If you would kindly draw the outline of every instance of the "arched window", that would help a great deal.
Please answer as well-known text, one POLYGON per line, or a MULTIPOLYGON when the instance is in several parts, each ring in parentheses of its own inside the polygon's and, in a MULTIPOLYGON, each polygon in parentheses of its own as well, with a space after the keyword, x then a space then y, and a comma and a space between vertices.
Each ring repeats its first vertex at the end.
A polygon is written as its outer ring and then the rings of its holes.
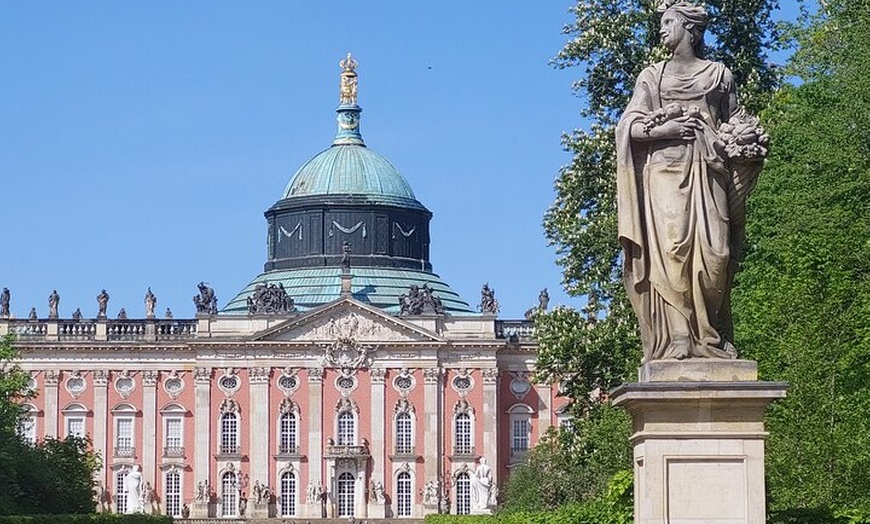
POLYGON ((456 493, 456 514, 465 515, 470 514, 471 508, 471 486, 469 474, 465 472, 458 474, 455 481, 456 493))
POLYGON ((297 419, 295 413, 282 413, 279 420, 279 453, 295 453, 297 450, 297 419))
POLYGON ((454 436, 455 440, 454 445, 454 454, 459 455, 469 455, 474 453, 472 433, 472 422, 470 413, 459 413, 455 415, 454 423, 454 436))
POLYGON ((181 516, 181 476, 179 472, 173 469, 167 472, 165 476, 165 506, 166 514, 176 517, 181 516))
POLYGON ((122 514, 126 513, 127 505, 126 495, 124 487, 124 483, 128 470, 126 469, 122 469, 115 472, 114 479, 114 495, 115 509, 116 513, 122 514))
POLYGON ((355 479, 352 473, 346 472, 338 476, 337 485, 337 493, 338 517, 349 517, 354 516, 354 489, 355 479))
POLYGON ((280 512, 282 517, 296 516, 296 492, 297 486, 295 474, 288 470, 281 475, 280 484, 280 512))
POLYGON ((408 472, 402 472, 397 476, 396 493, 396 498, 397 516, 402 517, 410 517, 412 514, 412 494, 411 477, 408 472))
POLYGON ((356 441, 356 427, 354 414, 349 411, 343 411, 339 413, 337 423, 337 444, 346 446, 351 445, 355 445, 356 441))
POLYGON ((398 414, 395 419, 396 427, 396 454, 411 454, 414 452, 413 439, 413 424, 412 413, 404 412, 398 414))
POLYGON ((238 501, 237 480, 234 472, 228 471, 223 474, 221 481, 221 495, 222 507, 221 516, 226 517, 233 517, 237 516, 238 508, 238 501))
POLYGON ((221 435, 220 448, 220 452, 224 454, 239 454, 238 416, 234 413, 222 413, 220 421, 221 435))

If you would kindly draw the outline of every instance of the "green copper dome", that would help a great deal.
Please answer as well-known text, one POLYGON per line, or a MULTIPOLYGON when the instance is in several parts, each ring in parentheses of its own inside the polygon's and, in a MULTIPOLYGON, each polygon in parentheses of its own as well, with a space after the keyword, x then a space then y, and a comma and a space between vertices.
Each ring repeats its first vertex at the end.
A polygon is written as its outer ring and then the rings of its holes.
POLYGON ((423 205, 417 200, 409 184, 399 173, 395 166, 384 157, 360 143, 334 143, 331 147, 314 156, 299 169, 289 183, 283 195, 284 199, 303 196, 350 195, 366 196, 375 202, 419 209, 424 209, 423 205))

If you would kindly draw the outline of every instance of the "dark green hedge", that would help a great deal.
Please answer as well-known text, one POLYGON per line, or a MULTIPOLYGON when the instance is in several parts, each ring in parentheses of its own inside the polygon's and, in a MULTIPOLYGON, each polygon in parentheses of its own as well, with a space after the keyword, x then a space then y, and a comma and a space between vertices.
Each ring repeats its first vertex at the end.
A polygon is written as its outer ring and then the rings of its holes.
POLYGON ((98 513, 92 514, 20 515, 0 516, 0 524, 170 524, 174 521, 171 516, 137 514, 127 515, 108 513, 98 513))

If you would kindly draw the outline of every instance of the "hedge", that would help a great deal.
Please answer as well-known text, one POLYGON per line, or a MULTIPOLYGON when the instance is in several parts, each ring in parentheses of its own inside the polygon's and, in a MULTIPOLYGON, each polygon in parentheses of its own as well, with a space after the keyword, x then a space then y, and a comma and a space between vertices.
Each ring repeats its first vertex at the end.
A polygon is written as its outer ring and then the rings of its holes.
POLYGON ((0 516, 0 524, 172 524, 172 517, 163 515, 128 514, 102 513, 79 514, 23 515, 0 516))

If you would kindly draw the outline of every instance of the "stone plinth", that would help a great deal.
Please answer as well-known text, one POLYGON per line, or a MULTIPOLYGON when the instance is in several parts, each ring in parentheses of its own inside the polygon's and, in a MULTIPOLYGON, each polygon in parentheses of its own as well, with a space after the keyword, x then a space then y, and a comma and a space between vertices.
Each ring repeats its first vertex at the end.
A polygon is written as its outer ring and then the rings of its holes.
POLYGON ((209 512, 209 504, 206 502, 195 502, 193 505, 191 515, 194 518, 206 518, 210 517, 209 512))
POLYGON ((764 442, 766 437, 763 420, 765 410, 769 403, 786 395, 787 384, 778 382, 758 382, 754 362, 697 359, 684 361, 660 361, 647 364, 639 370, 644 382, 624 384, 611 393, 612 404, 628 409, 633 419, 632 443, 634 450, 635 496, 635 523, 640 524, 765 524, 764 442))
POLYGON ((385 505, 374 502, 370 502, 367 509, 368 509, 367 513, 369 518, 382 519, 386 517, 387 513, 385 505))

